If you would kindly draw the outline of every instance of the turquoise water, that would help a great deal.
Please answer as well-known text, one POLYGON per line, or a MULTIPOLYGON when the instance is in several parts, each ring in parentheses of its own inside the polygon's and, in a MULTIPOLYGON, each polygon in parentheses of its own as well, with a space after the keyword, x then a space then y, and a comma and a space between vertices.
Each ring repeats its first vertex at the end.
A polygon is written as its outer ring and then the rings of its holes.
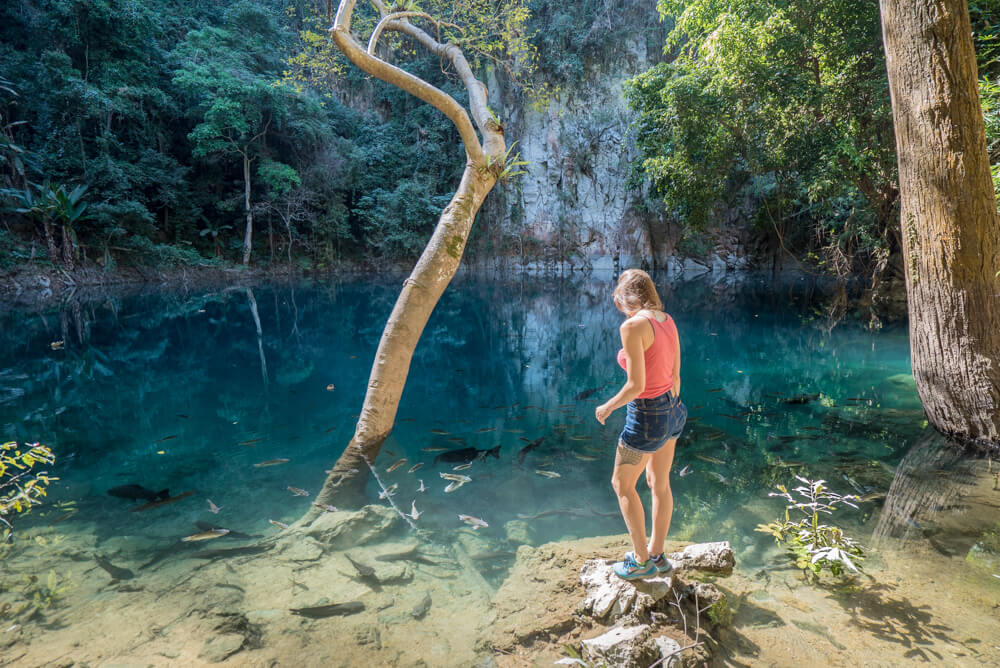
MULTIPOLYGON (((206 544, 179 545, 200 520, 259 537, 277 533, 270 520, 291 524, 306 511, 338 454, 351 437, 381 329, 396 297, 399 281, 345 280, 232 288, 194 293, 158 291, 126 297, 95 297, 41 310, 9 309, 0 314, 0 428, 4 440, 46 443, 56 453, 55 476, 45 507, 19 522, 22 532, 44 527, 68 534, 88 534, 92 550, 109 552, 137 573, 175 561, 206 544), (130 513, 138 503, 107 495, 107 489, 129 484, 191 495, 163 507, 130 513), (288 487, 306 489, 310 496, 295 496, 288 487), (275 458, 289 461, 269 466, 254 466, 275 458), (209 500, 222 510, 209 513, 209 500)), ((448 290, 430 320, 414 358, 394 430, 375 465, 400 508, 422 512, 417 523, 434 544, 447 545, 468 529, 456 515, 479 517, 490 526, 475 533, 483 549, 496 550, 495 558, 478 562, 483 576, 495 586, 503 581, 518 544, 624 532, 609 482, 615 443, 625 415, 618 410, 602 428, 593 418, 594 407, 616 391, 624 376, 615 361, 621 317, 610 302, 610 276, 579 279, 526 278, 514 280, 460 279, 448 290), (447 495, 441 474, 454 466, 433 461, 444 450, 470 447, 500 450, 462 471, 472 482, 447 495), (536 439, 545 439, 528 453, 521 450, 536 439)), ((670 538, 699 541, 731 540, 741 567, 752 571, 774 559, 773 541, 752 529, 782 511, 767 493, 796 475, 827 479, 837 491, 871 495, 858 511, 842 518, 847 527, 870 532, 900 461, 927 430, 910 374, 908 340, 904 322, 869 331, 867 313, 843 313, 837 291, 790 278, 778 287, 763 279, 735 285, 658 281, 666 307, 676 320, 682 344, 682 396, 689 409, 689 424, 678 444, 672 485, 676 503, 670 538)), ((369 482, 368 502, 379 504, 379 486, 369 482)))
MULTIPOLYGON (((291 496, 288 485, 316 493, 334 459, 351 437, 381 328, 396 296, 396 283, 346 282, 329 285, 261 286, 195 295, 159 294, 85 302, 80 314, 8 312, 2 320, 0 422, 5 440, 42 441, 58 455, 50 501, 76 500, 79 514, 108 535, 149 523, 149 516, 129 513, 130 502, 105 495, 107 489, 128 483, 196 495, 153 512, 166 540, 207 512, 207 498, 226 509, 225 519, 245 531, 267 531, 269 519, 291 523, 308 508, 309 498, 291 496), (285 464, 257 468, 254 464, 279 457, 285 464), (250 300, 255 302, 262 332, 259 340, 250 300)), ((620 316, 608 299, 609 283, 596 279, 575 282, 528 279, 511 282, 463 280, 448 291, 430 320, 412 365, 395 427, 377 463, 383 470, 404 456, 408 462, 382 479, 400 485, 397 500, 407 510, 416 499, 423 528, 458 529, 457 512, 480 517, 497 529, 513 518, 555 510, 582 511, 538 518, 538 539, 619 532, 620 524, 608 479, 623 411, 617 411, 603 428, 593 418, 593 408, 616 391, 624 376, 615 362, 620 316), (478 461, 466 472, 476 482, 447 495, 432 448, 497 447, 501 456, 478 461), (546 439, 519 462, 519 451, 537 438, 546 439), (551 470, 561 477, 545 478, 535 470, 551 470), (419 461, 426 465, 414 474, 406 472, 419 461), (422 478, 429 492, 415 493, 422 478)), ((805 288, 774 293, 753 284, 725 290, 706 282, 660 286, 682 339, 682 391, 691 419, 678 445, 675 469, 691 472, 675 479, 675 532, 684 529, 694 541, 719 537, 717 520, 794 472, 846 482, 831 467, 846 461, 896 463, 922 429, 924 420, 912 384, 897 381, 909 371, 906 330, 897 324, 872 333, 849 319, 828 332, 828 319, 805 288), (808 403, 786 403, 808 394, 808 403)), ((867 489, 887 480, 881 467, 853 480, 867 489)))

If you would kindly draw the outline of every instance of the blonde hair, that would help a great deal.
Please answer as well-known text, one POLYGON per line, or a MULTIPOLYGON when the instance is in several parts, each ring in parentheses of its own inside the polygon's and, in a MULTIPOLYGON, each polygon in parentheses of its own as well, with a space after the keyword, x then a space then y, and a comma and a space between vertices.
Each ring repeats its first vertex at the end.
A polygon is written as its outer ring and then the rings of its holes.
POLYGON ((627 313, 633 313, 642 309, 663 310, 663 305, 652 280, 646 272, 638 269, 627 269, 620 275, 613 293, 613 299, 618 309, 627 313))

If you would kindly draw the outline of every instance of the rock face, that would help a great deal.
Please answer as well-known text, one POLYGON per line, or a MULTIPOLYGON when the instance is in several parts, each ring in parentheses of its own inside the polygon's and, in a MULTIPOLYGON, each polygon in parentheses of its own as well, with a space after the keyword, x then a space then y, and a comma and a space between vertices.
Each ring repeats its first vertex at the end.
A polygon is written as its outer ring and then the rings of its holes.
MULTIPOLYGON (((624 99, 624 83, 663 59, 662 40, 646 40, 648 31, 661 31, 655 0, 632 0, 615 5, 615 21, 626 20, 634 24, 629 37, 601 57, 592 57, 583 83, 563 86, 543 110, 534 108, 495 79, 487 82, 491 95, 490 105, 507 112, 506 135, 509 141, 518 140, 516 150, 527 163, 515 189, 508 189, 502 211, 504 230, 524 229, 522 237, 541 241, 558 257, 572 257, 575 264, 611 268, 616 254, 623 266, 637 265, 655 249, 671 250, 677 239, 657 238, 645 219, 656 214, 640 213, 635 205, 641 194, 626 186, 637 151, 633 133, 627 131, 635 116, 624 99)), ((604 30, 597 24, 591 29, 604 30)))

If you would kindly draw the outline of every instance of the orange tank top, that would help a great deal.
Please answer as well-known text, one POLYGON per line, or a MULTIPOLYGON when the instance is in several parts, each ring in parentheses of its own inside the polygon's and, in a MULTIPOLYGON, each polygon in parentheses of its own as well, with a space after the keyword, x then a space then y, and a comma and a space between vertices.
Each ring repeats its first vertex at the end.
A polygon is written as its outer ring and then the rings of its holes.
MULTIPOLYGON (((672 388, 678 335, 674 321, 669 315, 665 314, 666 318, 663 322, 647 317, 653 329, 654 340, 650 347, 644 351, 645 371, 645 388, 636 398, 654 398, 666 393, 672 388)), ((625 349, 619 349, 617 356, 617 360, 621 368, 626 369, 625 349)))

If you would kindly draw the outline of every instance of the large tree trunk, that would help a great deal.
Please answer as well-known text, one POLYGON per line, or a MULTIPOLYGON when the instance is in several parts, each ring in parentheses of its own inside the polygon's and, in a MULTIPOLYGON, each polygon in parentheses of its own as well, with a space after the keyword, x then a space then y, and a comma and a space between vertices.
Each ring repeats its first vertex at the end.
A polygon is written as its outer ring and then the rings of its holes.
MULTIPOLYGON (((469 163, 466 167, 459 187, 441 216, 430 240, 410 276, 406 279, 385 327, 375 357, 363 405, 354 436, 331 470, 315 502, 330 505, 337 496, 358 494, 367 480, 368 463, 374 463, 380 448, 392 429, 412 357, 423 330, 436 304, 458 269, 470 230, 480 206, 496 182, 494 175, 469 163)), ((322 511, 313 506, 304 519, 306 523, 322 511)))
POLYGON ((243 253, 242 264, 245 266, 249 264, 252 249, 253 215, 251 205, 251 188, 250 161, 248 149, 243 155, 243 168, 245 187, 245 203, 246 223, 243 247, 243 253))
POLYGON ((880 0, 886 57, 895 126, 899 170, 902 238, 909 308, 912 363, 917 388, 930 423, 945 434, 1000 444, 1000 300, 997 273, 1000 268, 1000 228, 989 168, 968 9, 965 0, 880 0))

